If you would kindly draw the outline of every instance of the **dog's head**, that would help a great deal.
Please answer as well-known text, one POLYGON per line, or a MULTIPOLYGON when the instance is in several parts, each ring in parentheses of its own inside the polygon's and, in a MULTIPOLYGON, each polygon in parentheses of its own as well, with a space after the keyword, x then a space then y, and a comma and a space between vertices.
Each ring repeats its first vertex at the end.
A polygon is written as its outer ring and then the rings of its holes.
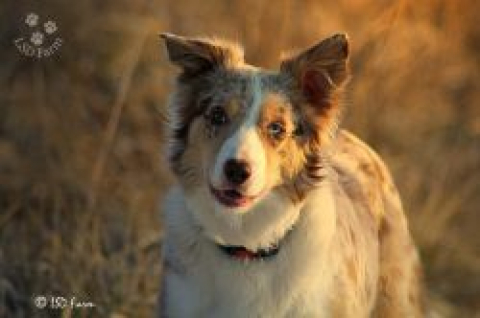
POLYGON ((181 68, 176 88, 170 102, 171 120, 169 131, 171 141, 169 159, 173 170, 193 204, 205 213, 236 215, 249 214, 274 191, 294 202, 301 201, 306 191, 321 180, 323 173, 322 153, 326 149, 336 129, 339 114, 341 93, 348 76, 347 61, 349 51, 347 37, 343 35, 335 35, 322 41, 308 50, 283 60, 278 71, 268 71, 245 63, 242 49, 235 45, 217 40, 181 37, 163 33, 170 61, 181 68))

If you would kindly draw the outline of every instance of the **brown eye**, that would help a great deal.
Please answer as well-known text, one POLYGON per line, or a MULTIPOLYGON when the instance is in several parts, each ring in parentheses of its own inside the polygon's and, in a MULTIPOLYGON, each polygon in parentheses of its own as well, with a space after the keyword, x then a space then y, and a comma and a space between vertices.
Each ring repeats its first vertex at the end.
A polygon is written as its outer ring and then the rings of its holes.
POLYGON ((217 106, 213 108, 212 108, 207 117, 211 125, 218 126, 220 126, 226 123, 228 119, 226 113, 222 107, 217 106))
POLYGON ((267 127, 268 134, 273 138, 279 140, 283 139, 285 135, 286 130, 283 124, 279 122, 271 122, 267 127))

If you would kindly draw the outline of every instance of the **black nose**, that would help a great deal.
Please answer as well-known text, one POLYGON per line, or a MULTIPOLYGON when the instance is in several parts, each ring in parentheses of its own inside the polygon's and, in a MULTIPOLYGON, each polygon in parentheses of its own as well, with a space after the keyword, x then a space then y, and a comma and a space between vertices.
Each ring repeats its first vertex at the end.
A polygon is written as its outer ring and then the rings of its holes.
POLYGON ((250 166, 246 161, 242 160, 232 159, 228 159, 224 166, 224 173, 227 180, 233 184, 238 185, 242 184, 249 178, 251 174, 251 170, 250 166))

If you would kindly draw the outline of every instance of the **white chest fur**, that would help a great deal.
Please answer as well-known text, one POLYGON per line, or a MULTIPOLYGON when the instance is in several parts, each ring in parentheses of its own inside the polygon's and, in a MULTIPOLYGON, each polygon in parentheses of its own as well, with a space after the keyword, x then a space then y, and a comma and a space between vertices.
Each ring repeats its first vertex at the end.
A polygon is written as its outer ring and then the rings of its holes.
POLYGON ((164 251, 166 262, 164 299, 165 311, 168 317, 319 317, 328 316, 329 291, 336 267, 330 253, 331 243, 335 227, 334 203, 330 189, 326 184, 317 190, 311 193, 300 210, 294 228, 283 242, 277 255, 263 260, 240 261, 223 254, 195 221, 192 212, 188 209, 180 189, 173 190, 168 197, 165 210, 166 234, 164 251))

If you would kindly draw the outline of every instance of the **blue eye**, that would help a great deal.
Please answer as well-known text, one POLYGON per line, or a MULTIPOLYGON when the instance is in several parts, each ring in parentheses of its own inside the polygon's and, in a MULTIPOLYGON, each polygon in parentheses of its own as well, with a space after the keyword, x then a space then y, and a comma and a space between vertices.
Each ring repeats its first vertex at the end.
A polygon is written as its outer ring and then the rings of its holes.
POLYGON ((285 135, 286 130, 283 124, 279 122, 271 122, 267 127, 268 134, 272 137, 278 140, 283 139, 285 135))

